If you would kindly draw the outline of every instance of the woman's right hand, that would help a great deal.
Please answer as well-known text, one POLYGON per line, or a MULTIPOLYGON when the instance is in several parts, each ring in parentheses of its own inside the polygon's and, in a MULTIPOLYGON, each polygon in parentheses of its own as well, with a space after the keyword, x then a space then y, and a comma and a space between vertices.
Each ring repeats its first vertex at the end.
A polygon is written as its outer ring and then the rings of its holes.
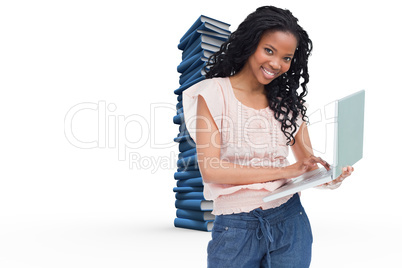
POLYGON ((325 167, 328 171, 330 169, 330 165, 325 161, 322 158, 311 155, 311 156, 295 163, 286 167, 285 169, 286 169, 285 175, 287 179, 294 178, 299 176, 307 172, 318 168, 317 162, 318 163, 319 163, 325 167))

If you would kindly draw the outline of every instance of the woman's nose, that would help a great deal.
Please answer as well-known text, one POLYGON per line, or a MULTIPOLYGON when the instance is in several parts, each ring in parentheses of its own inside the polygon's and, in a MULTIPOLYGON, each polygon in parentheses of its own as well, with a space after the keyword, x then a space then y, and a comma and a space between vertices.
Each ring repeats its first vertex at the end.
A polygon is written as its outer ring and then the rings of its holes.
POLYGON ((281 66, 278 60, 274 60, 274 59, 270 61, 270 65, 273 70, 276 71, 280 70, 281 66))

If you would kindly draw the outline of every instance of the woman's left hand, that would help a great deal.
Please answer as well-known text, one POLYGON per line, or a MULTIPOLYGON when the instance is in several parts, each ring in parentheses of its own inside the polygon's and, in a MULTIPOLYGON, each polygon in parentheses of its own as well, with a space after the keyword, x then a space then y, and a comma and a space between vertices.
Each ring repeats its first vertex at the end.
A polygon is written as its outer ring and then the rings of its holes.
POLYGON ((347 166, 342 169, 342 174, 336 179, 330 182, 324 184, 319 186, 322 186, 326 188, 330 188, 335 189, 339 187, 343 180, 351 175, 354 170, 355 169, 351 166, 347 166))

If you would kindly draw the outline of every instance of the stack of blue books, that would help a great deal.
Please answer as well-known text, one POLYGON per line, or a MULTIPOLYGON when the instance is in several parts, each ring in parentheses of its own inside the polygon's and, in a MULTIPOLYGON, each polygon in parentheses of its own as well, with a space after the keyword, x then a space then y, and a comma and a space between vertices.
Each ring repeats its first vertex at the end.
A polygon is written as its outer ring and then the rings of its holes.
POLYGON ((177 114, 173 119, 174 124, 179 125, 179 134, 173 140, 179 144, 179 152, 176 171, 174 177, 177 182, 173 190, 176 196, 175 206, 176 208, 176 217, 173 224, 177 227, 206 231, 211 231, 213 226, 214 216, 211 212, 213 208, 213 201, 205 200, 203 193, 203 183, 197 160, 196 144, 189 134, 184 121, 182 101, 182 92, 191 86, 205 79, 205 75, 204 68, 209 58, 212 54, 220 49, 221 44, 227 40, 230 34, 229 28, 230 24, 201 15, 183 36, 180 40, 178 47, 182 52, 182 62, 177 66, 177 71, 181 74, 179 80, 180 87, 173 92, 178 96, 177 98, 178 102, 176 106, 177 110, 177 114))

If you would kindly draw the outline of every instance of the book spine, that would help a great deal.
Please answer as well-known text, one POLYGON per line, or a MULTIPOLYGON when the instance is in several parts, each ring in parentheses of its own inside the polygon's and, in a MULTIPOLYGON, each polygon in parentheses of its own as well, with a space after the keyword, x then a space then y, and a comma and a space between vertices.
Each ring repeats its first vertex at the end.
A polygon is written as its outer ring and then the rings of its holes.
POLYGON ((188 71, 189 67, 191 66, 197 61, 204 55, 203 51, 201 51, 201 52, 191 57, 184 61, 183 61, 178 65, 177 70, 178 72, 183 74, 184 72, 188 71))
POLYGON ((197 58, 194 58, 194 56, 189 57, 194 60, 191 62, 191 66, 190 64, 185 71, 181 73, 180 78, 181 78, 189 74, 189 73, 193 73, 195 69, 199 69, 201 68, 200 66, 206 61, 202 60, 203 57, 201 55, 202 51, 201 52, 196 54, 197 58))
POLYGON ((175 194, 175 198, 178 200, 195 199, 201 200, 205 200, 203 193, 204 192, 178 192, 175 194))
POLYGON ((181 42, 189 35, 195 30, 202 24, 201 17, 201 15, 193 24, 185 33, 181 38, 180 41, 181 42))
POLYGON ((197 40, 198 41, 191 44, 183 51, 182 55, 182 59, 183 61, 189 58, 191 57, 189 56, 195 55, 197 52, 201 52, 201 49, 197 49, 197 47, 201 47, 201 43, 202 43, 200 38, 197 40), (189 54, 192 52, 193 52, 191 55, 189 54), (195 52, 192 51, 197 51, 195 52), (195 50, 196 49, 198 50, 195 50))
POLYGON ((189 229, 193 229, 203 231, 211 231, 213 227, 213 222, 211 221, 198 221, 189 219, 175 218, 174 222, 174 226, 177 227, 189 229))
POLYGON ((196 148, 196 144, 195 144, 194 140, 190 139, 191 140, 180 142, 179 145, 179 152, 185 152, 192 149, 196 148))
POLYGON ((205 65, 203 64, 201 64, 201 65, 185 74, 180 75, 179 84, 183 84, 188 81, 191 81, 191 78, 198 74, 198 75, 202 75, 202 72, 205 65))
POLYGON ((191 156, 190 156, 177 160, 177 165, 178 167, 182 167, 189 166, 197 164, 197 155, 193 155, 191 156))
POLYGON ((173 123, 176 124, 180 124, 184 122, 184 114, 182 113, 180 114, 178 114, 173 117, 173 123))
POLYGON ((184 209, 200 211, 212 211, 212 206, 206 208, 208 204, 211 205, 212 203, 212 201, 199 200, 176 200, 175 203, 176 208, 179 209, 184 209), (205 208, 204 206, 205 204, 205 208))
POLYGON ((201 68, 192 74, 190 77, 183 81, 183 83, 186 83, 187 81, 191 81, 195 80, 199 78, 205 78, 205 71, 203 69, 204 66, 201 67, 203 68, 201 68))
POLYGON ((179 153, 178 158, 181 159, 192 155, 197 154, 196 148, 193 148, 193 149, 186 151, 188 152, 179 153))
MULTIPOLYGON (((174 174, 174 177, 176 180, 187 179, 199 177, 201 177, 201 174, 199 170, 195 171, 179 172, 175 172, 174 174)), ((196 148, 192 149, 188 151, 190 152, 196 148)))
POLYGON ((202 77, 196 80, 190 81, 188 81, 175 90, 174 93, 175 94, 179 95, 180 94, 186 89, 191 86, 203 80, 204 79, 206 78, 202 77))
POLYGON ((196 30, 195 30, 187 36, 181 41, 180 42, 178 46, 178 49, 183 51, 188 45, 189 44, 193 42, 198 37, 200 33, 196 30))
POLYGON ((215 218, 215 216, 210 212, 195 211, 191 210, 177 209, 176 211, 176 215, 178 218, 193 219, 191 220, 205 221, 214 220, 215 218))
POLYGON ((181 193, 196 192, 200 192, 202 193, 203 191, 203 187, 174 187, 173 190, 175 192, 181 193))
POLYGON ((199 178, 194 178, 182 180, 177 181, 177 183, 176 183, 178 187, 199 187, 204 186, 203 182, 202 177, 197 177, 199 178))

